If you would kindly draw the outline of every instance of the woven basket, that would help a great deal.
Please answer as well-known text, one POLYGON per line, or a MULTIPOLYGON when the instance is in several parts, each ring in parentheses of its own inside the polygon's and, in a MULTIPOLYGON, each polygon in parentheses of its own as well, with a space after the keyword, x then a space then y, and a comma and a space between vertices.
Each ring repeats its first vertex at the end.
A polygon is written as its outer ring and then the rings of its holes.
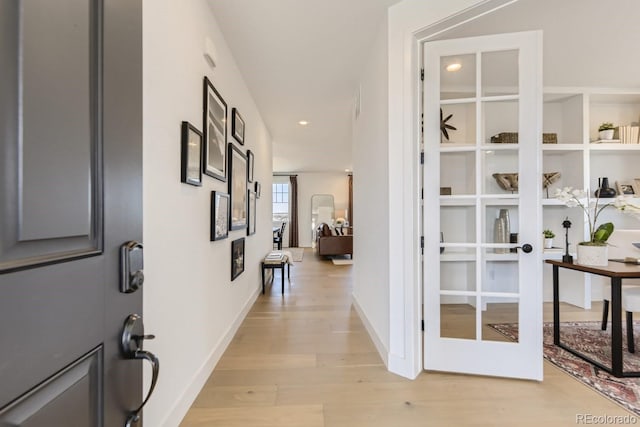
MULTIPOLYGON (((493 143, 509 144, 518 143, 518 133, 514 132, 503 132, 498 134, 491 137, 490 142, 493 143)), ((543 144, 557 144, 557 133, 543 133, 543 137, 542 140, 543 144)))
POLYGON ((505 144, 514 143, 512 144, 518 143, 518 133, 514 132, 504 132, 496 135, 492 136, 490 142, 493 143, 498 143, 505 144))

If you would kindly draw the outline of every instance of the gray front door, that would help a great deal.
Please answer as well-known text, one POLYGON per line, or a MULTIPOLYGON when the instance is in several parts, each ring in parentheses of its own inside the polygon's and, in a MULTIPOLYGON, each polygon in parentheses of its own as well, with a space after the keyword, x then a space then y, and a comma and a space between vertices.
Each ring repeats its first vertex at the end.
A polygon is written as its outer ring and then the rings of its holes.
POLYGON ((142 13, 141 0, 1 0, 0 11, 0 426, 58 427, 123 426, 130 412, 141 404, 141 362, 123 358, 119 342, 125 320, 132 313, 142 314, 142 291, 122 294, 119 290, 119 246, 128 240, 142 241, 142 13))

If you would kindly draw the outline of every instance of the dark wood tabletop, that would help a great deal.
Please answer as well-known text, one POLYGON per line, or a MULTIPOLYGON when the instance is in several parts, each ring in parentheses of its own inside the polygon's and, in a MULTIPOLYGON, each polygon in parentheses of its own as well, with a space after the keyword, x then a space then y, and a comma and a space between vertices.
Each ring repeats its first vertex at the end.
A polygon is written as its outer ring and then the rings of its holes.
POLYGON ((634 264, 610 261, 607 266, 589 266, 553 260, 545 260, 546 263, 577 271, 581 271, 603 276, 623 278, 640 278, 640 265, 634 264))

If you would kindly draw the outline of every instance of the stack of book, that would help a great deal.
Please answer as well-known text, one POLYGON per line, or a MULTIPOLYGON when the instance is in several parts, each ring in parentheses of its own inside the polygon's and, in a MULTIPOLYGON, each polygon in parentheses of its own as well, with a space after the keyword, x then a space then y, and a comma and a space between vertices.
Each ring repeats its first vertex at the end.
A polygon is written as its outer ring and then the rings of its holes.
POLYGON ((284 258, 284 254, 281 252, 270 252, 265 258, 265 260, 283 260, 284 258))
POLYGON ((618 130, 620 142, 623 144, 638 144, 639 142, 640 126, 630 125, 628 126, 619 126, 618 130))

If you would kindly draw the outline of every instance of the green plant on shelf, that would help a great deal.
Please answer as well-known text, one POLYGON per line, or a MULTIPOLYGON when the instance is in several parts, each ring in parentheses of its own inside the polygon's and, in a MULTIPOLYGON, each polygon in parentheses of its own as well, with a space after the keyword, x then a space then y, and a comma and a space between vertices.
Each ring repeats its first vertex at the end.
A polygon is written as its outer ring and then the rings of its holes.
POLYGON ((545 229, 543 232, 543 236, 548 239, 553 238, 555 237, 555 233, 552 231, 548 229, 545 229))
POLYGON ((612 130, 615 129, 613 123, 609 122, 604 122, 599 126, 598 131, 612 130))

